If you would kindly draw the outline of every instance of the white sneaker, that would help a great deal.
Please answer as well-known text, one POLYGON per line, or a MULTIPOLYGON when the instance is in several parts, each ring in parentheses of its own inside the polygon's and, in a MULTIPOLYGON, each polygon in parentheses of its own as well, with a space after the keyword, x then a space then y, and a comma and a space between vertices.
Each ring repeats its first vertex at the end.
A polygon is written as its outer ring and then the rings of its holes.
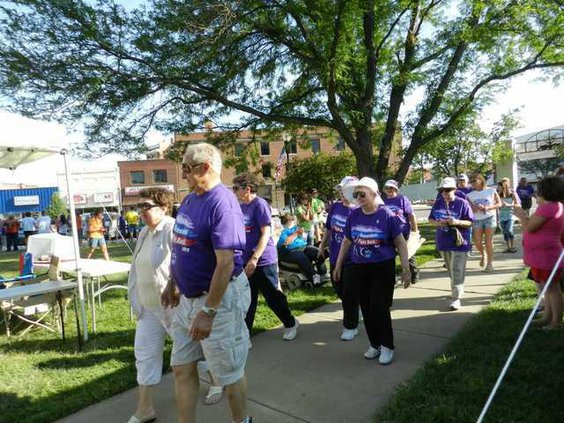
POLYGON ((321 284, 321 276, 319 274, 315 274, 313 277, 313 283, 314 285, 318 285, 321 284))
POLYGON ((460 309, 461 307, 461 303, 459 299, 458 299, 451 302, 449 307, 451 311, 455 311, 460 309))
POLYGON ((345 329, 347 328, 343 329, 340 339, 344 341, 349 341, 353 339, 354 337, 358 335, 358 329, 345 329))
POLYGON ((381 352, 379 358, 379 363, 383 365, 387 365, 391 363, 393 360, 394 352, 395 351, 384 346, 381 346, 381 352))
POLYGON ((297 335, 298 332, 299 322, 296 318, 295 321, 295 325, 289 328, 285 328, 283 336, 283 339, 287 341, 291 341, 295 339, 297 335))
POLYGON ((324 282, 330 281, 331 277, 329 273, 325 273, 327 274, 321 276, 321 281, 324 282))
POLYGON ((374 359, 379 357, 381 353, 381 347, 375 348, 371 346, 370 345, 368 349, 364 354, 364 358, 369 359, 374 359))

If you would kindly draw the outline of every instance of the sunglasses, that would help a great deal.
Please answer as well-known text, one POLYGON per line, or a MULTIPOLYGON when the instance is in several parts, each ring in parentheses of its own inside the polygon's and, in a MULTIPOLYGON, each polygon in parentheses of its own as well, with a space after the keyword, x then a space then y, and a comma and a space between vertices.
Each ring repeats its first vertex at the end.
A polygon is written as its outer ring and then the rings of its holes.
POLYGON ((353 198, 357 199, 358 198, 364 198, 368 195, 364 192, 360 191, 357 191, 353 193, 353 198))
POLYGON ((456 190, 453 188, 442 188, 444 189, 439 189, 439 192, 441 193, 448 192, 446 193, 451 192, 456 190))
POLYGON ((151 209, 160 206, 157 204, 147 203, 143 203, 138 205, 138 208, 143 211, 147 211, 151 209))
POLYGON ((185 173, 191 173, 195 168, 204 164, 206 163, 204 162, 200 163, 199 163, 191 165, 187 163, 182 163, 182 171, 185 173))

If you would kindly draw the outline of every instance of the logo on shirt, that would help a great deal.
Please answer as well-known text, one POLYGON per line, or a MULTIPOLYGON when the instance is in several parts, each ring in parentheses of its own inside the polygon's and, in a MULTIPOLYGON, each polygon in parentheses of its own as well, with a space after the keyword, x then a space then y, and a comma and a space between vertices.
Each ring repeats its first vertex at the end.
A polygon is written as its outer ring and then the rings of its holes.
POLYGON ((254 219, 245 217, 244 220, 244 225, 246 234, 247 233, 251 233, 253 229, 253 220, 254 219))
POLYGON ((379 245, 386 238, 385 233, 381 230, 377 228, 369 226, 359 225, 354 225, 351 230, 351 234, 353 241, 356 245, 365 246, 374 246, 379 245))
POLYGON ((186 216, 178 214, 173 230, 173 238, 172 242, 177 245, 184 247, 191 247, 197 243, 198 234, 192 221, 186 216))

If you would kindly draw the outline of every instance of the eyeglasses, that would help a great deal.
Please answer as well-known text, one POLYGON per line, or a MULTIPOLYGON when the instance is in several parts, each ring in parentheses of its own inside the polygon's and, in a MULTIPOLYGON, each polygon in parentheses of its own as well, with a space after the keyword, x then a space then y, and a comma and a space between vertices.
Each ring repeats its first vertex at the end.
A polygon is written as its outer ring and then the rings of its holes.
POLYGON ((206 163, 204 162, 200 162, 202 163, 199 163, 191 165, 187 163, 182 163, 182 169, 183 173, 191 173, 195 168, 204 164, 206 163))
POLYGON ((359 191, 357 191, 353 193, 353 198, 357 199, 358 198, 365 198, 367 194, 365 192, 359 191))
POLYGON ((151 209, 160 206, 157 204, 147 203, 143 203, 138 205, 139 209, 143 211, 147 211, 151 209))

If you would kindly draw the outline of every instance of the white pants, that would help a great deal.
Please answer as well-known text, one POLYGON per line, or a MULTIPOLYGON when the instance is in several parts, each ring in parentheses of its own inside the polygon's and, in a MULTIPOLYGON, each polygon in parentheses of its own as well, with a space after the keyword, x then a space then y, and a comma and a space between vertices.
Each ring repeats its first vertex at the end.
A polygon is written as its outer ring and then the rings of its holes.
POLYGON ((161 379, 163 363, 163 353, 165 338, 170 329, 170 324, 174 311, 169 308, 165 310, 161 309, 151 309, 145 308, 142 315, 138 320, 135 337, 134 350, 136 360, 137 376, 138 385, 154 385, 159 383, 161 379))

